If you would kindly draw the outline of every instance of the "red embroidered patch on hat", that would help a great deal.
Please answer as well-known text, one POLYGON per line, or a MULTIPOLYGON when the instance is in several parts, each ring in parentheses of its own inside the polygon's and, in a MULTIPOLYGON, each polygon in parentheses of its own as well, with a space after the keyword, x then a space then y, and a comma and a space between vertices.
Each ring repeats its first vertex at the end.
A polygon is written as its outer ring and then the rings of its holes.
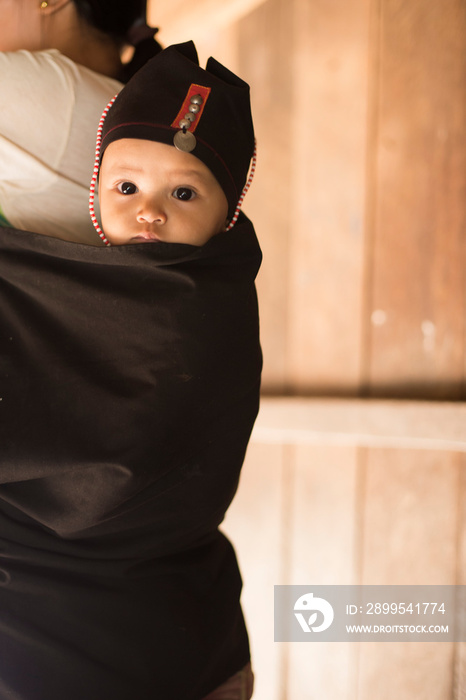
POLYGON ((191 84, 185 99, 177 116, 170 126, 187 131, 194 132, 199 122, 211 90, 211 88, 195 84, 191 84))

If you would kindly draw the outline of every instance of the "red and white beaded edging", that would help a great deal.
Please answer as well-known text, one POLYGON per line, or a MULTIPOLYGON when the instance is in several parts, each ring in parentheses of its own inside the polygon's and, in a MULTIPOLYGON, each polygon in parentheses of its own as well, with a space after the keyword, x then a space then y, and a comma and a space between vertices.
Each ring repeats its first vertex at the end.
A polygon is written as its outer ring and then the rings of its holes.
POLYGON ((97 132, 95 160, 93 174, 90 186, 89 207, 90 216, 93 224, 100 238, 101 238, 105 245, 111 246, 111 244, 106 237, 97 220, 94 207, 95 191, 97 180, 99 172, 100 154, 102 139, 102 132, 104 123, 107 115, 117 96, 116 94, 106 106, 101 117, 97 132))
POLYGON ((257 142, 255 138, 254 145, 254 149, 249 176, 247 181, 244 187, 240 197, 233 217, 231 221, 226 230, 230 230, 235 224, 238 218, 242 204, 246 194, 250 187, 255 173, 257 156, 257 142))

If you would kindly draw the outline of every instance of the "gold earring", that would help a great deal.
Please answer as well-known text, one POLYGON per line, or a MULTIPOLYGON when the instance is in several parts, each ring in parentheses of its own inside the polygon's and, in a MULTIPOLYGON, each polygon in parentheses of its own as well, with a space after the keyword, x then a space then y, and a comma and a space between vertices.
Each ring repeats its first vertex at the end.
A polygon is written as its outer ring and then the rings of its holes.
POLYGON ((48 6, 48 2, 45 0, 41 2, 40 7, 42 9, 46 9, 48 6))

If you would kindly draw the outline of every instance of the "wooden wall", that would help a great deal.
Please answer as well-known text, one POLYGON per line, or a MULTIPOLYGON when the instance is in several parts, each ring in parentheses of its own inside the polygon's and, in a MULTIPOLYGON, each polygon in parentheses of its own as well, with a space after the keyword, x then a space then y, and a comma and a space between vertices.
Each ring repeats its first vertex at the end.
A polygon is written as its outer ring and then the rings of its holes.
POLYGON ((239 491, 225 525, 237 547, 245 581, 245 605, 250 626, 257 679, 256 700, 447 700, 466 697, 464 644, 273 644, 273 585, 281 583, 459 583, 466 584, 465 452, 449 431, 454 423, 462 440, 465 391, 465 296, 464 273, 466 206, 466 0, 210 0, 154 2, 150 5, 150 19, 161 27, 160 40, 166 44, 194 38, 203 62, 212 54, 251 83, 259 158, 256 178, 243 206, 255 223, 265 256, 258 282, 264 355, 263 410, 249 451, 239 491), (398 399, 381 407, 378 398, 398 399), (292 397, 275 404, 272 395, 292 397), (382 424, 393 439, 384 439, 382 424))
POLYGON ((277 393, 391 396, 464 399, 464 233, 466 205, 466 6, 464 0, 349 0, 204 0, 190 5, 173 0, 169 3, 153 3, 151 18, 161 26, 160 39, 166 43, 195 38, 203 60, 212 53, 251 83, 258 147, 258 168, 255 182, 244 206, 256 224, 265 257, 259 281, 265 361, 264 392, 277 393))

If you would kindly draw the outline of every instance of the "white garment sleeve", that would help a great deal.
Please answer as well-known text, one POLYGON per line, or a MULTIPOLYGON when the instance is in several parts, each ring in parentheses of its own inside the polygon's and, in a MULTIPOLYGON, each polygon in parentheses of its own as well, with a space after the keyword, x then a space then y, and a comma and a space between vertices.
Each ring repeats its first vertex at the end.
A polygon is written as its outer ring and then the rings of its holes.
POLYGON ((0 53, 0 206, 9 222, 15 227, 26 229, 68 240, 98 244, 98 239, 89 218, 88 207, 88 190, 92 174, 97 126, 102 112, 107 103, 122 87, 118 82, 77 65, 56 50, 32 53, 27 51, 0 53))
POLYGON ((59 64, 49 59, 60 56, 58 52, 36 53, 19 51, 11 53, 0 53, 0 91, 2 106, 0 113, 0 132, 1 136, 16 144, 25 151, 53 167, 59 162, 67 143, 72 113, 74 106, 74 93, 73 86, 59 64))

